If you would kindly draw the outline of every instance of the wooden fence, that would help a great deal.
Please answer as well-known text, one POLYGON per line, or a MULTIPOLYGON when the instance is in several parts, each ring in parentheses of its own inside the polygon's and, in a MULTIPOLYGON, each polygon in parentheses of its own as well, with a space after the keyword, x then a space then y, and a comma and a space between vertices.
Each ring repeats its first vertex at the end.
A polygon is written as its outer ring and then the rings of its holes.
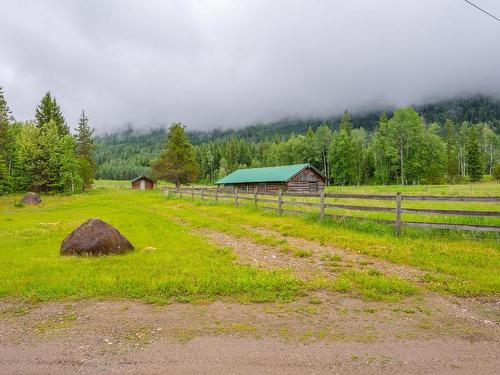
POLYGON ((284 213, 301 214, 312 211, 286 209, 282 207, 288 205, 318 209, 318 213, 321 218, 328 217, 344 219, 369 220, 394 225, 396 234, 399 235, 403 226, 427 228, 434 228, 488 232, 500 232, 500 226, 492 225, 461 224, 415 221, 403 221, 403 214, 481 217, 500 217, 500 211, 483 211, 416 208, 403 208, 403 201, 425 201, 448 202, 467 202, 500 203, 500 197, 475 197, 453 196, 410 196, 399 193, 395 195, 369 194, 352 194, 318 193, 262 192, 255 190, 251 192, 231 189, 203 188, 183 188, 177 189, 169 187, 163 187, 163 193, 167 195, 174 193, 180 196, 199 197, 203 200, 208 199, 229 201, 237 207, 242 200, 252 202, 256 207, 276 211, 280 214, 284 213), (326 213, 325 209, 335 209, 371 212, 394 213, 393 220, 326 213), (352 204, 327 203, 328 197, 336 200, 353 199, 383 201, 395 201, 395 207, 388 207, 352 204), (288 200, 289 197, 318 198, 319 202, 288 200), (260 203, 276 205, 274 207, 267 206, 260 203))

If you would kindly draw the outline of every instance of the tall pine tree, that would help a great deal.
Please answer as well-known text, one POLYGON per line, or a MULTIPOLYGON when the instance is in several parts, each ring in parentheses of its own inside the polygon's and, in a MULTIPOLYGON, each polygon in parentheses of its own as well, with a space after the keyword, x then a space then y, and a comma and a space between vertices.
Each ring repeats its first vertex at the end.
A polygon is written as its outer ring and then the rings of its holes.
POLYGON ((152 164, 152 169, 154 176, 158 179, 164 179, 174 183, 178 189, 182 183, 194 182, 198 175, 198 168, 195 157, 193 147, 190 143, 183 126, 179 123, 172 123, 169 129, 166 140, 165 148, 158 159, 152 164))
POLYGON ((6 154, 9 140, 9 127, 12 120, 12 114, 8 106, 4 96, 3 88, 0 86, 0 154, 6 158, 6 154))
POLYGON ((0 86, 0 194, 6 193, 10 190, 9 161, 11 154, 10 150, 12 147, 12 141, 10 131, 10 124, 13 118, 4 96, 3 88, 0 86))
POLYGON ((70 134, 70 129, 66 122, 62 113, 61 109, 56 100, 49 91, 45 94, 40 103, 37 107, 35 111, 35 124, 38 128, 42 128, 52 120, 56 125, 58 130, 58 134, 62 136, 70 134))
POLYGON ((93 137, 94 130, 89 125, 88 118, 82 110, 78 125, 76 139, 76 154, 78 158, 79 170, 79 174, 83 180, 83 185, 84 189, 89 189, 92 185, 93 181, 95 177, 96 165, 94 158, 94 154, 96 147, 94 136, 93 137))

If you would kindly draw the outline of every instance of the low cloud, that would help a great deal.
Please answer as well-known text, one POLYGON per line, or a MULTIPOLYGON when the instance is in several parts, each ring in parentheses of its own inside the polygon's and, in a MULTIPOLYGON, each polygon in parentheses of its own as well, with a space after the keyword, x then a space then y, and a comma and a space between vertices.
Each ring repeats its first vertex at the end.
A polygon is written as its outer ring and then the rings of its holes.
MULTIPOLYGON (((29 119, 45 91, 50 90, 57 98, 69 123, 74 127, 80 111, 85 108, 94 127, 101 131, 131 123, 140 129, 180 120, 191 129, 238 127, 252 123, 291 117, 328 116, 348 109, 354 112, 386 105, 408 105, 453 96, 480 93, 498 95, 500 91, 500 24, 461 0, 320 1, 258 0, 178 1, 32 1, 8 0, 2 2, 0 79, 11 108, 18 119, 29 119)), ((477 0, 478 5, 500 15, 500 4, 495 0, 477 0)))

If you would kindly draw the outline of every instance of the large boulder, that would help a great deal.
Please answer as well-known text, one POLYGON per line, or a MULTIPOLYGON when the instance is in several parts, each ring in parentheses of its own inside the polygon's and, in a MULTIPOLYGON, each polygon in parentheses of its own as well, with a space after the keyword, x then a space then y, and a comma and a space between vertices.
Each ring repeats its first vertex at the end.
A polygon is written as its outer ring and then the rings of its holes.
POLYGON ((21 202, 21 203, 29 205, 37 205, 41 203, 41 197, 37 194, 33 192, 28 192, 22 197, 21 202))
POLYGON ((83 223, 66 237, 63 242, 60 249, 61 255, 101 255, 120 254, 133 249, 133 245, 115 228, 99 219, 92 218, 83 223))

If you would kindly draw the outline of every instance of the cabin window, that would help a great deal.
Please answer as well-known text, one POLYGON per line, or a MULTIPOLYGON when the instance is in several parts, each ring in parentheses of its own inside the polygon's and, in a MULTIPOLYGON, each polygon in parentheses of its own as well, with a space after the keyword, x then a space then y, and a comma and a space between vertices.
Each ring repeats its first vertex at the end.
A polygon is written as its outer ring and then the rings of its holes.
POLYGON ((258 186, 258 191, 266 192, 266 183, 259 183, 258 186))
POLYGON ((309 192, 317 192, 318 190, 318 182, 309 182, 309 192))

